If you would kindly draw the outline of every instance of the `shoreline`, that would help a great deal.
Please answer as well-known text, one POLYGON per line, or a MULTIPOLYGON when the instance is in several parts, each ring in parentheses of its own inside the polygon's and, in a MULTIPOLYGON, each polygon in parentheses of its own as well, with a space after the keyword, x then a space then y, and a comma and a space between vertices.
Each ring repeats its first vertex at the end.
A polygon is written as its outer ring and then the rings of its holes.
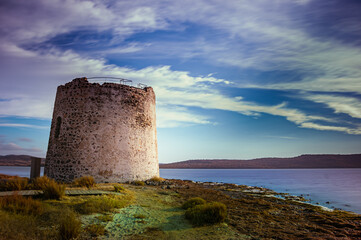
MULTIPOLYGON (((360 213, 358 213, 351 211, 344 210, 344 209, 328 207, 320 204, 315 203, 311 203, 311 199, 304 198, 303 194, 300 195, 302 196, 292 195, 288 193, 277 192, 271 189, 257 186, 241 185, 232 183, 216 182, 206 182, 189 180, 181 180, 183 181, 189 181, 193 183, 200 184, 206 186, 217 186, 228 185, 226 186, 232 185, 241 189, 240 191, 244 193, 250 193, 262 195, 264 197, 271 197, 280 199, 285 200, 289 200, 300 203, 304 204, 308 204, 312 206, 321 208, 322 210, 330 212, 335 211, 342 211, 358 215, 361 215, 360 213)), ((182 179, 169 179, 172 180, 180 180, 182 179)))
MULTIPOLYGON (((237 172, 239 169, 226 170, 221 176, 217 178, 207 176, 210 175, 214 175, 207 172, 212 171, 219 171, 214 169, 205 170, 207 171, 196 169, 189 169, 189 171, 184 169, 161 169, 161 176, 166 178, 181 179, 190 179, 195 181, 204 182, 210 181, 222 183, 236 184, 260 187, 275 191, 275 192, 286 193, 289 195, 307 198, 312 205, 321 206, 332 209, 341 209, 345 211, 355 212, 361 215, 361 209, 359 203, 356 198, 342 198, 343 194, 338 195, 332 192, 328 193, 325 189, 329 189, 327 185, 322 189, 314 188, 306 182, 306 184, 298 186, 294 184, 282 185, 283 182, 271 180, 273 176, 277 177, 277 174, 286 174, 287 170, 275 170, 261 169, 263 170, 255 169, 248 173, 247 169, 239 171, 241 175, 247 176, 250 175, 252 179, 258 178, 259 173, 260 180, 253 181, 255 180, 248 181, 246 177, 240 178, 239 180, 234 178, 237 174, 233 174, 233 172, 237 172), (263 172, 271 177, 269 181, 263 176, 263 172), (205 172, 198 176, 195 171, 205 172), (228 172, 232 173, 232 177, 228 178, 228 172), (310 190, 307 190, 307 186, 310 186, 310 190), (221 179, 224 174, 225 178, 221 179)), ((29 177, 28 170, 30 173, 30 167, 18 166, 6 166, 5 169, 10 169, 2 171, 3 173, 8 174, 11 169, 12 171, 12 175, 16 175, 29 177)), ((331 172, 339 172, 332 169, 323 171, 315 168, 314 171, 320 171, 320 174, 334 174, 331 172)), ((354 169, 350 169, 342 175, 348 174, 352 172, 359 173, 359 170, 354 169)), ((299 173, 300 169, 295 170, 291 169, 288 175, 292 175, 293 171, 299 175, 304 173, 299 173)), ((305 174, 313 175, 313 170, 306 169, 305 174)), ((339 188, 337 189, 341 194, 344 189, 339 188)), ((292 181, 302 181, 302 179, 292 181)), ((320 179, 322 184, 323 179, 320 179)))
MULTIPOLYGON (((81 222, 81 239, 89 239, 91 226, 103 229, 99 239, 193 239, 195 235, 200 239, 311 239, 357 239, 361 234, 361 215, 354 213, 338 210, 328 211, 320 206, 316 206, 303 201, 303 197, 276 192, 267 188, 216 182, 198 182, 190 180, 165 179, 130 182, 121 184, 117 183, 100 183, 93 187, 92 191, 103 191, 101 195, 96 196, 82 195, 68 195, 59 200, 42 200, 41 195, 33 197, 44 206, 45 213, 40 217, 28 217, 38 222, 40 227, 19 229, 24 215, 14 215, 4 209, 0 209, 0 235, 4 234, 1 229, 2 226, 14 226, 11 233, 16 235, 17 231, 29 234, 29 229, 40 234, 55 233, 47 229, 53 229, 58 223, 59 215, 64 214, 64 210, 74 212, 81 222), (207 203, 218 202, 224 204, 227 209, 227 216, 224 222, 200 226, 192 225, 185 217, 186 210, 182 209, 182 204, 188 200, 196 197, 204 199, 207 203), (117 198, 124 203, 112 211, 100 212, 95 207, 94 212, 84 213, 84 209, 78 213, 80 206, 86 206, 88 201, 92 202, 97 201, 103 203, 117 198), (114 185, 121 186, 121 191, 116 193, 114 185), (51 218, 53 223, 48 223, 51 218), (48 213, 46 209, 51 209, 48 213), (48 216, 52 216, 48 221, 48 216)), ((80 191, 78 190, 89 191, 89 189, 68 184, 65 190, 80 191)))

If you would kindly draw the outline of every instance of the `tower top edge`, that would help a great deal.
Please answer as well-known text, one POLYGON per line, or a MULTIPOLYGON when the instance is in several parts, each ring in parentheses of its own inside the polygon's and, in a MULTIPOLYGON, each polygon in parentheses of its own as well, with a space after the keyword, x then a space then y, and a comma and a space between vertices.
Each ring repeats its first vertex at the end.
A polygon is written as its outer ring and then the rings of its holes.
MULTIPOLYGON (((121 80, 119 83, 113 82, 109 82, 105 81, 102 83, 97 83, 89 82, 87 77, 78 77, 80 78, 75 78, 71 81, 63 85, 58 86, 67 88, 72 87, 70 88, 77 87, 98 87, 103 88, 101 87, 108 88, 117 88, 121 87, 122 88, 126 88, 145 91, 152 90, 154 89, 152 87, 141 84, 137 87, 126 84, 121 83, 121 80)), ((106 79, 106 78, 107 77, 103 78, 106 79)))

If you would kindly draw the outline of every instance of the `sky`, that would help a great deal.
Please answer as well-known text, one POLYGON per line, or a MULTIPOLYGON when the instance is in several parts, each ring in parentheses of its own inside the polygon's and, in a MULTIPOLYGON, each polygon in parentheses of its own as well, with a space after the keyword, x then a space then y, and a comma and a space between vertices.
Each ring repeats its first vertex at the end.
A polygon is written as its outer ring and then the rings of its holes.
POLYGON ((159 162, 163 163, 194 159, 249 159, 263 157, 289 157, 304 154, 344 154, 361 153, 361 2, 357 0, 196 0, 90 0, 0 0, 0 155, 13 154, 26 154, 42 157, 46 155, 52 112, 57 86, 68 82, 77 77, 109 76, 134 80, 133 84, 142 83, 154 87, 157 101, 157 129, 159 162))

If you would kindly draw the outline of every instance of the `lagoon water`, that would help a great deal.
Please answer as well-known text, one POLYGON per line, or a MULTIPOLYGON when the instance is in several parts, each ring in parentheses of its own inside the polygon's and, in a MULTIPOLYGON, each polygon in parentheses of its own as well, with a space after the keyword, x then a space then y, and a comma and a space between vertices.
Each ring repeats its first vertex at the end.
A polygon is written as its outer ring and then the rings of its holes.
MULTIPOLYGON (((258 186, 268 188, 278 192, 288 193, 292 195, 299 195, 303 194, 306 198, 311 199, 311 203, 319 203, 324 206, 332 208, 340 208, 344 210, 351 211, 361 214, 361 168, 356 169, 160 169, 160 176, 164 178, 200 181, 219 182, 240 184, 252 186, 258 186)), ((11 175, 16 175, 25 177, 29 177, 30 173, 30 167, 22 167, 0 166, 0 173, 11 175)), ((43 167, 41 172, 43 175, 43 167)))

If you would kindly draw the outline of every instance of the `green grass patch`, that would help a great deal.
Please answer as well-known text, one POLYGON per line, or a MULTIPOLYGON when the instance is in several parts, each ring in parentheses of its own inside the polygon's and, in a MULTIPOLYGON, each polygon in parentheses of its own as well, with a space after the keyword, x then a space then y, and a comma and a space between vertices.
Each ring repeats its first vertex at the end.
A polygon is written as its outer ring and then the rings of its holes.
POLYGON ((106 195, 102 196, 95 196, 86 200, 87 201, 75 205, 75 210, 81 214, 103 213, 113 211, 111 210, 122 208, 126 206, 130 203, 130 197, 121 196, 117 195, 106 195))
POLYGON ((187 209, 186 210, 195 206, 205 204, 206 202, 205 200, 199 197, 194 197, 196 198, 192 198, 186 201, 182 206, 183 209, 187 209))
POLYGON ((85 176, 78 178, 74 180, 74 184, 77 186, 81 187, 85 187, 90 188, 96 186, 96 183, 93 177, 91 176, 85 176))
POLYGON ((222 203, 218 202, 212 202, 210 203, 204 203, 206 204, 197 205, 193 207, 188 209, 185 214, 186 218, 190 220, 194 225, 201 225, 214 224, 219 223, 224 221, 227 215, 227 210, 226 206, 222 203))

